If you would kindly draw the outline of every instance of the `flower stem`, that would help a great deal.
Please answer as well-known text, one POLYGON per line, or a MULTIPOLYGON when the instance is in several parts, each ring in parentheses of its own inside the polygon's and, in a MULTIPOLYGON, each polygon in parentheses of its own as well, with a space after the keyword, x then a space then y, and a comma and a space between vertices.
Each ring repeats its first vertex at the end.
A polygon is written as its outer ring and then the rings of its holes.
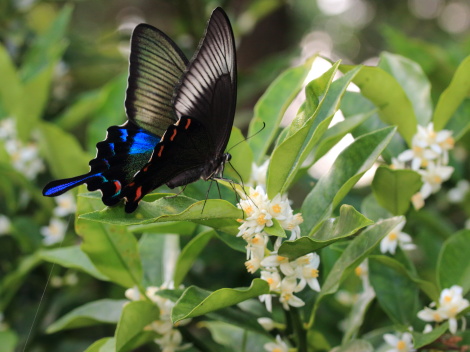
POLYGON ((297 344, 297 352, 307 352, 307 348, 306 331, 304 328, 302 319, 297 308, 290 307, 288 314, 290 322, 291 327, 295 336, 297 344))

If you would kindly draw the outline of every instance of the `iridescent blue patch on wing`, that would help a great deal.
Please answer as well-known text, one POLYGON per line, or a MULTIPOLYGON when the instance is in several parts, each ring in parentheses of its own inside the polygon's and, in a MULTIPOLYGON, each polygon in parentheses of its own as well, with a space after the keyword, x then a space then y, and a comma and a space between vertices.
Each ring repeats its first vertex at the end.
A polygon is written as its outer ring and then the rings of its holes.
POLYGON ((52 196, 59 195, 70 189, 86 182, 89 178, 100 177, 105 178, 99 173, 97 174, 88 174, 72 178, 55 181, 50 183, 50 187, 45 188, 43 194, 46 196, 52 196))
POLYGON ((137 154, 146 153, 153 150, 154 148, 159 142, 161 138, 160 138, 141 129, 133 137, 133 141, 129 149, 129 154, 137 154))

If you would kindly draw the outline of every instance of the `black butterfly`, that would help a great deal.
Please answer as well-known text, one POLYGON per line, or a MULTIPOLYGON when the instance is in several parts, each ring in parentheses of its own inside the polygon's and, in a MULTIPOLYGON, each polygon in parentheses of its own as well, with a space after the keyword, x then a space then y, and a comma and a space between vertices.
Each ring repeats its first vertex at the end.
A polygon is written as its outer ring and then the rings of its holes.
POLYGON ((44 196, 57 196, 78 185, 86 183, 89 191, 101 189, 103 203, 109 206, 117 204, 122 198, 126 199, 125 210, 129 214, 136 209, 140 200, 152 190, 165 184, 171 188, 186 185, 201 178, 205 180, 222 177, 224 165, 230 158, 230 154, 224 152, 229 139, 234 117, 236 101, 236 53, 232 29, 228 17, 221 8, 216 8, 212 14, 203 37, 193 58, 189 64, 183 53, 170 38, 154 27, 144 24, 137 25, 132 36, 128 85, 125 104, 128 121, 122 125, 108 128, 106 139, 97 144, 97 157, 89 162, 90 170, 87 174, 51 182, 43 190, 44 196))

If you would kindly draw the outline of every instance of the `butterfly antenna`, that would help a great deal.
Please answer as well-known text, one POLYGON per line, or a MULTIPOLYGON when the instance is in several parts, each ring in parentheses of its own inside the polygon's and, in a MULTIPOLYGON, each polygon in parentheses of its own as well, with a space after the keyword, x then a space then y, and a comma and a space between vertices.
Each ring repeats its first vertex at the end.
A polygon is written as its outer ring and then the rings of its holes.
MULTIPOLYGON (((254 204, 256 208, 258 208, 257 204, 251 198, 247 192, 246 193, 245 186, 243 180, 243 179, 239 173, 234 167, 231 163, 230 160, 228 163, 239 177, 243 192, 248 199, 254 204)), ((231 182, 231 185, 235 192, 238 197, 238 193, 232 184, 236 182, 233 182, 232 180, 228 180, 231 182)))
POLYGON ((263 126, 256 132, 252 135, 251 135, 240 141, 231 147, 227 152, 227 153, 234 148, 240 144, 246 141, 255 136, 264 130, 265 126, 266 126, 265 122, 263 122, 263 126))
MULTIPOLYGON (((212 186, 212 182, 213 182, 211 178, 210 183, 208 189, 206 193, 206 197, 205 197, 203 206, 201 211, 201 215, 202 214, 205 207, 206 203, 208 199, 209 193, 212 186)), ((220 190, 219 193, 220 195, 220 190)))

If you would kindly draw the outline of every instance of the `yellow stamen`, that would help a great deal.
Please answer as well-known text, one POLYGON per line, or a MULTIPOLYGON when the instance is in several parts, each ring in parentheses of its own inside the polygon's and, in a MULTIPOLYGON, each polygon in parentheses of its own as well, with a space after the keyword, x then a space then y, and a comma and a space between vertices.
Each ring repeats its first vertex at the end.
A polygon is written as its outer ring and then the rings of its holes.
POLYGON ((283 256, 278 255, 276 258, 278 262, 280 262, 286 260, 287 258, 283 256))
POLYGON ((390 240, 395 241, 398 237, 397 233, 393 232, 391 232, 388 236, 390 240))
POLYGON ((442 183, 442 179, 441 177, 436 175, 436 176, 433 177, 433 182, 437 184, 438 184, 442 183))
POLYGON ((357 276, 361 276, 363 273, 363 271, 361 267, 359 266, 355 268, 355 273, 357 276))
POLYGON ((282 210, 280 205, 278 204, 274 204, 276 205, 272 206, 273 211, 276 213, 280 213, 281 211, 282 210))
POLYGON ((400 342, 399 340, 396 346, 398 350, 404 350, 406 347, 406 343, 404 341, 400 340, 400 342))

